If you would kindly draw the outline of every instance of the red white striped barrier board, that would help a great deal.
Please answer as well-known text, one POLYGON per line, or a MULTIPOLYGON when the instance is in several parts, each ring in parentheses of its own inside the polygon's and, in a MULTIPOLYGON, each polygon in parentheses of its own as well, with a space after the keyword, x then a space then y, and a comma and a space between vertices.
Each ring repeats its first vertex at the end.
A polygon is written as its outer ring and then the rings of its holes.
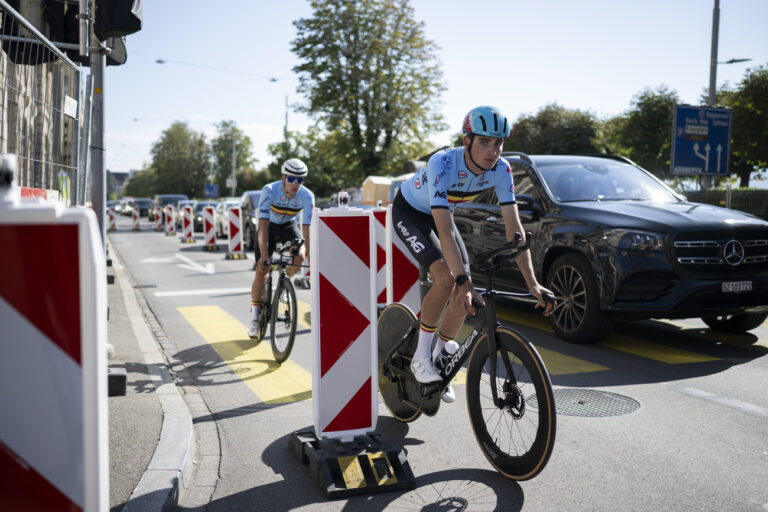
POLYGON ((242 235, 242 227, 241 208, 238 206, 233 206, 228 211, 228 253, 226 256, 227 259, 241 259, 245 257, 243 250, 242 235))
POLYGON ((377 384, 377 330, 374 325, 377 317, 375 288, 376 284, 376 247, 374 236, 374 219, 371 212, 355 208, 340 207, 328 209, 316 213, 310 228, 311 244, 312 311, 318 319, 312 330, 314 349, 313 390, 313 411, 315 432, 318 437, 332 437, 347 440, 374 430, 378 413, 377 384))
POLYGON ((173 206, 170 205, 165 208, 165 232, 167 236, 175 236, 176 233, 175 228, 175 219, 174 210, 175 210, 173 206))
POLYGON ((216 243, 214 215, 215 217, 215 211, 213 206, 205 206, 203 209, 203 230, 206 250, 218 250, 218 244, 216 243))
POLYGON ((103 511, 109 508, 107 396, 106 303, 106 266, 95 213, 91 210, 24 203, 17 207, 0 206, 0 245, 13 248, 4 254, 0 274, 0 411, 0 510, 68 510, 103 511), (56 265, 51 265, 50 254, 56 254, 56 265))
POLYGON ((163 208, 159 206, 156 206, 154 216, 155 214, 155 231, 159 231, 158 232, 163 230, 163 208))
POLYGON ((109 207, 107 210, 107 221, 108 231, 116 231, 116 212, 114 207, 109 207))
POLYGON ((192 207, 186 204, 182 209, 182 216, 183 236, 181 241, 184 243, 194 243, 194 234, 193 211, 192 207))
POLYGON ((390 204, 387 209, 386 252, 387 262, 386 266, 387 280, 387 303, 399 302, 405 304, 418 316, 420 315, 421 305, 419 278, 419 264, 394 231, 392 220, 392 207, 390 204))
POLYGON ((374 224, 374 234, 376 242, 377 260, 376 297, 377 304, 381 307, 387 305, 387 285, 386 262, 386 217, 387 209, 378 207, 372 209, 373 214, 376 221, 374 224))
POLYGON ((132 231, 140 231, 140 214, 139 216, 140 211, 138 205, 134 205, 132 211, 132 220, 133 224, 132 231))

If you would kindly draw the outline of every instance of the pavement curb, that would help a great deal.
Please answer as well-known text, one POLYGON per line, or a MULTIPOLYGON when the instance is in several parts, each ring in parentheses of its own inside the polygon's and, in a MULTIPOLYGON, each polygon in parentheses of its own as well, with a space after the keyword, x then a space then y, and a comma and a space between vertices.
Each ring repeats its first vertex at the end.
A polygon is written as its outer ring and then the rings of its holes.
MULTIPOLYGON (((172 510, 176 508, 192 476, 195 446, 192 415, 187 404, 174 383, 160 349, 145 320, 145 315, 154 315, 146 307, 142 308, 139 304, 134 289, 121 261, 113 266, 125 304, 128 317, 163 411, 162 428, 157 446, 148 466, 128 500, 122 508, 122 512, 140 511, 145 512, 172 510)), ((120 261, 119 255, 114 246, 110 245, 110 252, 120 261)))

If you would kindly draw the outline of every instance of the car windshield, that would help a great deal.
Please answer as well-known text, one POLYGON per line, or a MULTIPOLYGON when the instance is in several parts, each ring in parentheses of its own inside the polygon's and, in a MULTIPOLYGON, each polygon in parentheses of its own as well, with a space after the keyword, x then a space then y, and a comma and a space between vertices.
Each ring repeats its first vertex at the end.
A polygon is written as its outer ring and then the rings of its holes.
POLYGON ((198 202, 196 205, 196 210, 198 213, 202 212, 203 208, 207 206, 211 206, 214 207, 218 204, 214 202, 198 202))
POLYGON ((559 162, 548 162, 537 165, 548 187, 557 200, 564 202, 585 201, 635 201, 676 202, 680 200, 669 189, 649 175, 631 165, 609 160, 610 161, 586 162, 575 161, 559 162))
POLYGON ((151 200, 147 198, 140 198, 134 200, 134 203, 140 206, 141 207, 147 207, 151 204, 151 200))

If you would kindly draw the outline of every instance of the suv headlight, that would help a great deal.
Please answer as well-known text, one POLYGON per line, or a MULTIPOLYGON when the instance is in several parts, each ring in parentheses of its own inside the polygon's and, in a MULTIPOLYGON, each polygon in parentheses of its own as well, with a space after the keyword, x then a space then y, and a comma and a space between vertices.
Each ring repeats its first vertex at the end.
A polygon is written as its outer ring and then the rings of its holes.
POLYGON ((640 231, 633 231, 614 229, 605 232, 604 239, 613 247, 620 249, 636 251, 664 251, 664 235, 659 233, 640 231))

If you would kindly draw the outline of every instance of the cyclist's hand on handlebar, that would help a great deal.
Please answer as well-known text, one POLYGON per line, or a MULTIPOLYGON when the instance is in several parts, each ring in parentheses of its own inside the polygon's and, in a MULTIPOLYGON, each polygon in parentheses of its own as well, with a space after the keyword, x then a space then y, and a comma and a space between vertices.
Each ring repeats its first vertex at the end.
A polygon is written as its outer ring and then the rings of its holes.
POLYGON ((538 284, 536 287, 530 289, 531 293, 539 300, 535 306, 536 309, 544 307, 543 313, 542 311, 543 316, 550 316, 552 313, 556 304, 554 293, 550 290, 538 284))
POLYGON ((266 269, 270 266, 270 258, 267 256, 262 256, 259 261, 259 266, 266 269))

